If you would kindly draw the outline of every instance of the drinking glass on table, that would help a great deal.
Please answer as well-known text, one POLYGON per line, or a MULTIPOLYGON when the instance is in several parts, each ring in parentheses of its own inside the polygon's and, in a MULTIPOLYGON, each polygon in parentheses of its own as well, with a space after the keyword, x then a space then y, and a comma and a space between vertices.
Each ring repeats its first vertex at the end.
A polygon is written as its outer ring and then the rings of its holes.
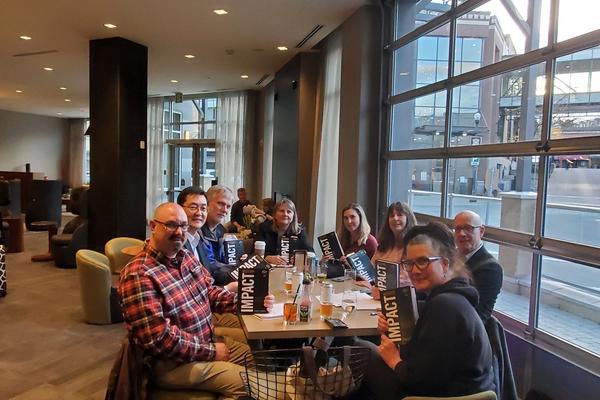
POLYGON ((353 288, 356 278, 356 271, 353 269, 345 269, 344 272, 344 290, 347 291, 351 291, 353 288))
POLYGON ((321 302, 320 305, 320 316, 321 320, 323 320, 327 318, 331 318, 333 315, 333 304, 330 302, 321 302))
POLYGON ((297 324, 298 316, 298 307, 297 303, 295 303, 290 299, 284 303, 283 312, 283 318, 284 326, 297 324))
POLYGON ((292 277, 295 270, 295 266, 285 266, 284 269, 284 289, 285 291, 288 295, 293 294, 292 291, 292 277))
POLYGON ((344 314, 343 318, 345 318, 351 314, 355 309, 357 304, 357 295, 355 291, 345 291, 342 295, 342 300, 341 302, 342 306, 342 310, 344 314))

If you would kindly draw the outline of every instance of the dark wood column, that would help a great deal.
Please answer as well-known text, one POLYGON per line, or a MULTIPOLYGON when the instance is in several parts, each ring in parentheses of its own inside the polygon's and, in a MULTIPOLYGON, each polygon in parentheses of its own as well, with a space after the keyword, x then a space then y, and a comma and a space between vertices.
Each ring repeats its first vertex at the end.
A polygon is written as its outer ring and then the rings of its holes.
POLYGON ((146 173, 147 91, 147 47, 122 38, 117 37, 90 41, 90 173, 89 214, 89 247, 96 250, 103 250, 105 244, 109 239, 119 236, 128 236, 143 239, 145 235, 146 173))

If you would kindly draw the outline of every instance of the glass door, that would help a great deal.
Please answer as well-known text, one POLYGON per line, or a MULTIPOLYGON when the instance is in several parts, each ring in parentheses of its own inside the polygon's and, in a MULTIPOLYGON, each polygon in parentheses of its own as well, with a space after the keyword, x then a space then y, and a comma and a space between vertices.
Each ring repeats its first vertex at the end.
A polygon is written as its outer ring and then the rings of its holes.
POLYGON ((216 178, 216 163, 215 140, 211 139, 181 140, 173 139, 175 140, 167 140, 168 150, 168 197, 169 201, 175 201, 178 195, 185 187, 192 186, 198 186, 206 190, 211 186, 216 178))

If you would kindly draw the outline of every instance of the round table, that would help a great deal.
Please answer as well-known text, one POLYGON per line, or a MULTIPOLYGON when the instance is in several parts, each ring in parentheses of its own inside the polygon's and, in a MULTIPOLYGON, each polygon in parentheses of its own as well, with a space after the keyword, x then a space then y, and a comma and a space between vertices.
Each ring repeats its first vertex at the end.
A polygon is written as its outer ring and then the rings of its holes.
POLYGON ((33 227, 40 228, 40 230, 45 229, 48 231, 48 252, 41 254, 31 256, 31 261, 36 262, 49 261, 53 260, 53 256, 51 252, 51 240, 52 236, 56 234, 58 229, 56 221, 36 221, 29 224, 33 227))

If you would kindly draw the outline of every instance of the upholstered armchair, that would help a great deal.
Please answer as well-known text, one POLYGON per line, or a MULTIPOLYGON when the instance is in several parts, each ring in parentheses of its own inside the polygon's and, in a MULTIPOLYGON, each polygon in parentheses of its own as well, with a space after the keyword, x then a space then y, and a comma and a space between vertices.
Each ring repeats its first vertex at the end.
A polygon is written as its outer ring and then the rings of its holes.
POLYGON ((88 243, 87 194, 88 189, 83 187, 73 189, 71 196, 71 212, 78 215, 72 220, 66 224, 62 232, 51 237, 51 252, 54 258, 55 266, 63 268, 75 268, 76 264, 75 259, 76 252, 80 249, 86 248, 88 243))
POLYGON ((91 250, 83 249, 76 253, 77 274, 79 279, 81 300, 85 321, 91 324, 109 324, 118 322, 122 322, 123 318, 118 299, 116 289, 111 287, 111 273, 108 258, 102 254, 91 250))
POLYGON ((122 252, 122 250, 127 247, 136 246, 143 247, 144 243, 142 240, 128 237, 117 237, 108 241, 105 246, 105 254, 108 258, 110 263, 110 268, 113 274, 119 274, 121 270, 133 257, 122 252))

